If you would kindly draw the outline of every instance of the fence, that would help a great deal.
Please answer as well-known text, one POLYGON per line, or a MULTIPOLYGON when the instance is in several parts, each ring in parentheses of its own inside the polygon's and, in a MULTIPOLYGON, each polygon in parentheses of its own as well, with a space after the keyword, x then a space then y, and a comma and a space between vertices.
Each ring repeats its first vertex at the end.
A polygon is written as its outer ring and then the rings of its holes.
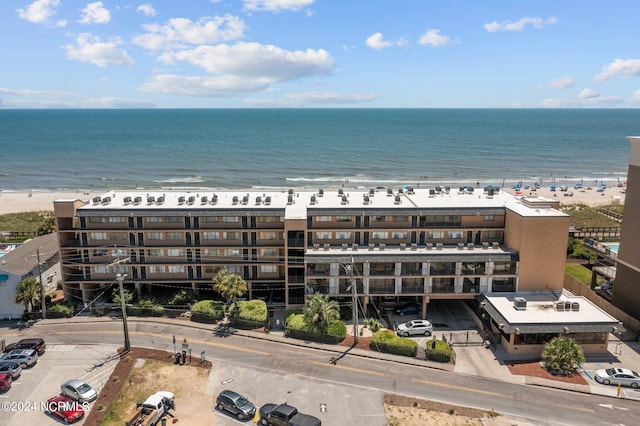
POLYGON ((621 230, 621 226, 612 226, 608 227, 569 227, 569 236, 576 238, 594 238, 598 239, 609 238, 620 238, 621 230))

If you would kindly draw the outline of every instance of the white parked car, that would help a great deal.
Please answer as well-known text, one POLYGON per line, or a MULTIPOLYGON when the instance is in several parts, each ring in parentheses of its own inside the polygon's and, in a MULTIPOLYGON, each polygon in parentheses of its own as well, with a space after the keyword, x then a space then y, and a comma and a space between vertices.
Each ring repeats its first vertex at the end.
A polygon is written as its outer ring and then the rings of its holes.
POLYGON ((640 374, 632 370, 624 368, 610 368, 604 369, 597 370, 594 377, 597 382, 607 385, 612 384, 619 384, 629 386, 637 389, 640 385, 640 374))
POLYGON ((0 360, 3 361, 13 361, 18 363, 22 368, 26 368, 35 365, 38 359, 38 355, 36 350, 30 349, 16 349, 4 354, 0 360))
POLYGON ((74 379, 66 382, 61 385, 61 393, 64 395, 81 402, 90 402, 94 401, 98 397, 97 393, 91 386, 84 382, 79 380, 74 379))
POLYGON ((420 335, 431 336, 433 329, 433 327, 430 321, 426 320, 413 320, 399 325, 396 331, 397 335, 403 337, 407 337, 413 335, 420 335))

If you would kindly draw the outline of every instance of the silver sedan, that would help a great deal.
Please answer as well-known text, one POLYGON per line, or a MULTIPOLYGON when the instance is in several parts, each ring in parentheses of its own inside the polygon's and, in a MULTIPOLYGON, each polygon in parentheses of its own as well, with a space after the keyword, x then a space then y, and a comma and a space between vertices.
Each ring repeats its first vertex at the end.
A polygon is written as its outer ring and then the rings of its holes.
POLYGON ((605 369, 597 370, 595 374, 595 380, 600 383, 607 385, 612 384, 618 384, 633 387, 631 388, 636 388, 640 387, 640 374, 632 370, 624 368, 609 368, 605 369))

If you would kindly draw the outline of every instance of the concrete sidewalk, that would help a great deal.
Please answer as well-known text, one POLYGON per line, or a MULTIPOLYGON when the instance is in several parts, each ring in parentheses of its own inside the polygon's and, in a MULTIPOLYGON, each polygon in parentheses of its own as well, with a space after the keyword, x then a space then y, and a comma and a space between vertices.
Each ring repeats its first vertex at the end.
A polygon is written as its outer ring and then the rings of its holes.
MULTIPOLYGON (((597 369, 616 367, 623 367, 640 371, 640 342, 624 342, 612 337, 609 343, 609 356, 597 358, 587 358, 579 372, 587 382, 587 385, 575 385, 553 380, 511 374, 507 366, 510 361, 516 361, 515 357, 508 355, 501 345, 486 348, 475 335, 468 339, 461 331, 455 336, 445 333, 447 339, 452 338, 457 362, 444 364, 423 359, 400 356, 365 349, 351 348, 345 346, 319 343, 284 337, 282 330, 268 333, 250 330, 231 329, 233 334, 249 338, 265 340, 290 345, 333 352, 341 355, 348 351, 348 355, 359 357, 413 365, 470 375, 501 380, 506 382, 542 386, 600 395, 640 400, 640 391, 624 387, 618 396, 618 387, 601 385, 593 380, 593 375, 597 369)), ((129 322, 159 323, 181 327, 188 327, 211 331, 216 330, 220 325, 199 323, 187 320, 158 317, 128 317, 129 322)), ((114 322, 111 317, 97 317, 80 316, 69 319, 49 319, 40 321, 48 323, 65 323, 114 322)))

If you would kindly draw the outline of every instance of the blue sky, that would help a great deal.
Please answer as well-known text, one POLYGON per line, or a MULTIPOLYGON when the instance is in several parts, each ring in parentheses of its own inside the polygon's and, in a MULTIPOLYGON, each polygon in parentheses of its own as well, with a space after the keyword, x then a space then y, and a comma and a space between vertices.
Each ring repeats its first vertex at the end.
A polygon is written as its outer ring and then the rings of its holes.
POLYGON ((0 108, 246 108, 250 107, 447 108, 636 108, 640 106, 640 2, 636 0, 603 1, 587 0, 370 0, 161 0, 149 1, 7 0, 0 3, 0 49, 3 59, 0 69, 0 108))

